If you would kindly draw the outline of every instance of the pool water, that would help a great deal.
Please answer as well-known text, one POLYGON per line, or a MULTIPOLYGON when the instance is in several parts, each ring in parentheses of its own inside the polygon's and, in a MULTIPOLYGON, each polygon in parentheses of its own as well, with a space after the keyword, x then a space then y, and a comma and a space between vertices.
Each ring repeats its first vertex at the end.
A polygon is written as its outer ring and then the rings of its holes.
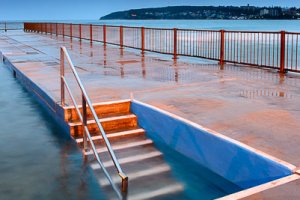
POLYGON ((63 132, 43 109, 13 76, 11 72, 0 62, 0 156, 1 160, 0 169, 0 199, 3 200, 41 200, 56 199, 54 200, 67 199, 104 199, 104 196, 90 168, 84 163, 82 155, 75 142, 63 132))
POLYGON ((178 196, 173 197, 168 199, 174 199, 199 200, 207 200, 219 198, 242 190, 239 186, 236 185, 216 174, 207 168, 200 165, 194 161, 184 156, 170 148, 164 144, 154 137, 152 138, 155 142, 157 148, 163 153, 165 161, 169 164, 172 170, 172 174, 178 181, 184 185, 184 189, 183 193, 178 196))

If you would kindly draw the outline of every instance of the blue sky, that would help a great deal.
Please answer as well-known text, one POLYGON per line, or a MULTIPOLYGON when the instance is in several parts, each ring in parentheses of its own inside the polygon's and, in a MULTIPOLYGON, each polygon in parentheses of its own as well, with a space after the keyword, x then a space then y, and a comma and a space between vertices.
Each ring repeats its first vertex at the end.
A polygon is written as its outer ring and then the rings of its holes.
POLYGON ((210 1, 204 0, 111 0, 107 1, 101 0, 0 0, 0 5, 1 9, 0 14, 0 21, 7 20, 55 20, 88 19, 95 20, 104 15, 111 13, 111 12, 125 10, 135 8, 168 6, 181 5, 245 5, 247 4, 259 6, 282 6, 287 7, 293 6, 300 7, 300 0, 208 0, 210 1))

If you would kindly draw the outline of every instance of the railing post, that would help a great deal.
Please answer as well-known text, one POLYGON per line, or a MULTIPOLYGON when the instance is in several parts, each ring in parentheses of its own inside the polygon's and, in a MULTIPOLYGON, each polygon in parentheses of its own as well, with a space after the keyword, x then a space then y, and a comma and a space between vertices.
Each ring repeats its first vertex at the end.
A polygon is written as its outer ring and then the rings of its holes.
POLYGON ((7 24, 8 23, 4 22, 5 26, 5 32, 7 32, 7 24))
POLYGON ((64 63, 65 65, 64 58, 64 52, 62 47, 61 46, 60 53, 60 73, 61 89, 61 105, 62 107, 65 106, 65 94, 64 79, 64 63))
POLYGON ((222 65, 224 64, 225 46, 225 32, 224 30, 220 30, 220 57, 219 64, 222 65))
POLYGON ((90 25, 90 43, 92 43, 93 39, 93 27, 91 23, 90 25))
POLYGON ((80 23, 79 26, 79 38, 81 42, 82 34, 82 28, 80 23))
POLYGON ((84 94, 82 94, 82 109, 83 125, 82 127, 83 131, 83 138, 84 152, 87 152, 88 150, 87 135, 87 133, 85 131, 85 127, 87 127, 87 109, 86 104, 87 104, 84 94))
POLYGON ((72 24, 70 24, 70 38, 72 39, 73 36, 72 31, 73 27, 72 29, 72 24))
POLYGON ((58 36, 58 24, 56 22, 56 36, 58 36))
POLYGON ((174 38, 173 45, 173 59, 177 59, 177 30, 175 27, 173 30, 174 34, 173 32, 173 40, 174 38))
POLYGON ((141 27, 141 50, 143 55, 144 55, 145 47, 145 28, 143 27, 141 27))
POLYGON ((123 46, 123 26, 120 26, 120 47, 122 50, 123 46))
POLYGON ((280 46, 281 44, 280 57, 280 73, 285 73, 285 54, 286 52, 285 50, 286 46, 285 48, 286 44, 286 36, 285 38, 286 33, 285 31, 282 31, 280 32, 281 36, 281 42, 280 46))
POLYGON ((106 44, 106 25, 103 25, 103 42, 105 46, 106 44))
POLYGON ((62 34, 64 38, 65 35, 64 26, 64 22, 62 25, 62 34))
POLYGON ((50 23, 50 33, 52 36, 52 23, 50 23))

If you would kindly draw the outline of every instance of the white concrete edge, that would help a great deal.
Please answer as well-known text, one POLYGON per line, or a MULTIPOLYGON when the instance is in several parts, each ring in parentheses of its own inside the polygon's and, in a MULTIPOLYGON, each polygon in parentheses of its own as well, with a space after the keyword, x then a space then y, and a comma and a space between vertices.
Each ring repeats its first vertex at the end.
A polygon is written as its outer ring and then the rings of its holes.
POLYGON ((219 198, 216 200, 236 200, 244 198, 258 193, 275 187, 291 182, 295 180, 300 179, 300 176, 296 174, 295 174, 275 180, 267 183, 250 188, 239 192, 228 195, 224 197, 219 198))
POLYGON ((215 136, 223 139, 242 147, 246 149, 262 156, 273 161, 281 164, 282 165, 283 165, 292 171, 296 170, 296 166, 287 162, 277 158, 259 150, 249 146, 243 143, 224 135, 210 129, 204 127, 198 124, 191 121, 178 116, 174 114, 156 107, 142 102, 134 99, 131 101, 142 105, 152 109, 169 116, 174 118, 178 120, 188 124, 198 129, 200 129, 210 133, 211 134, 215 135, 215 136))

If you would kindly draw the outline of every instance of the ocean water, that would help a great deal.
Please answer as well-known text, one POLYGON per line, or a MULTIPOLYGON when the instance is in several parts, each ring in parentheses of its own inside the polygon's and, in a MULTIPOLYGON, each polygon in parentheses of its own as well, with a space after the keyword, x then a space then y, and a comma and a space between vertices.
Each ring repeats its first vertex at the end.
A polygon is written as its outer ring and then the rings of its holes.
POLYGON ((91 24, 121 25, 128 26, 136 26, 140 27, 142 26, 147 27, 170 28, 197 29, 220 30, 222 29, 229 30, 238 30, 261 31, 279 31, 283 30, 293 32, 300 32, 300 20, 63 20, 61 21, 52 21, 55 22, 80 23, 91 24))
POLYGON ((1 160, 0 169, 0 200, 44 200, 85 199, 100 200, 104 198, 92 172, 83 161, 82 153, 77 147, 76 143, 64 134, 63 132, 51 118, 26 90, 20 84, 3 64, 0 63, 0 101, 1 105, 0 110, 0 156, 1 160))

